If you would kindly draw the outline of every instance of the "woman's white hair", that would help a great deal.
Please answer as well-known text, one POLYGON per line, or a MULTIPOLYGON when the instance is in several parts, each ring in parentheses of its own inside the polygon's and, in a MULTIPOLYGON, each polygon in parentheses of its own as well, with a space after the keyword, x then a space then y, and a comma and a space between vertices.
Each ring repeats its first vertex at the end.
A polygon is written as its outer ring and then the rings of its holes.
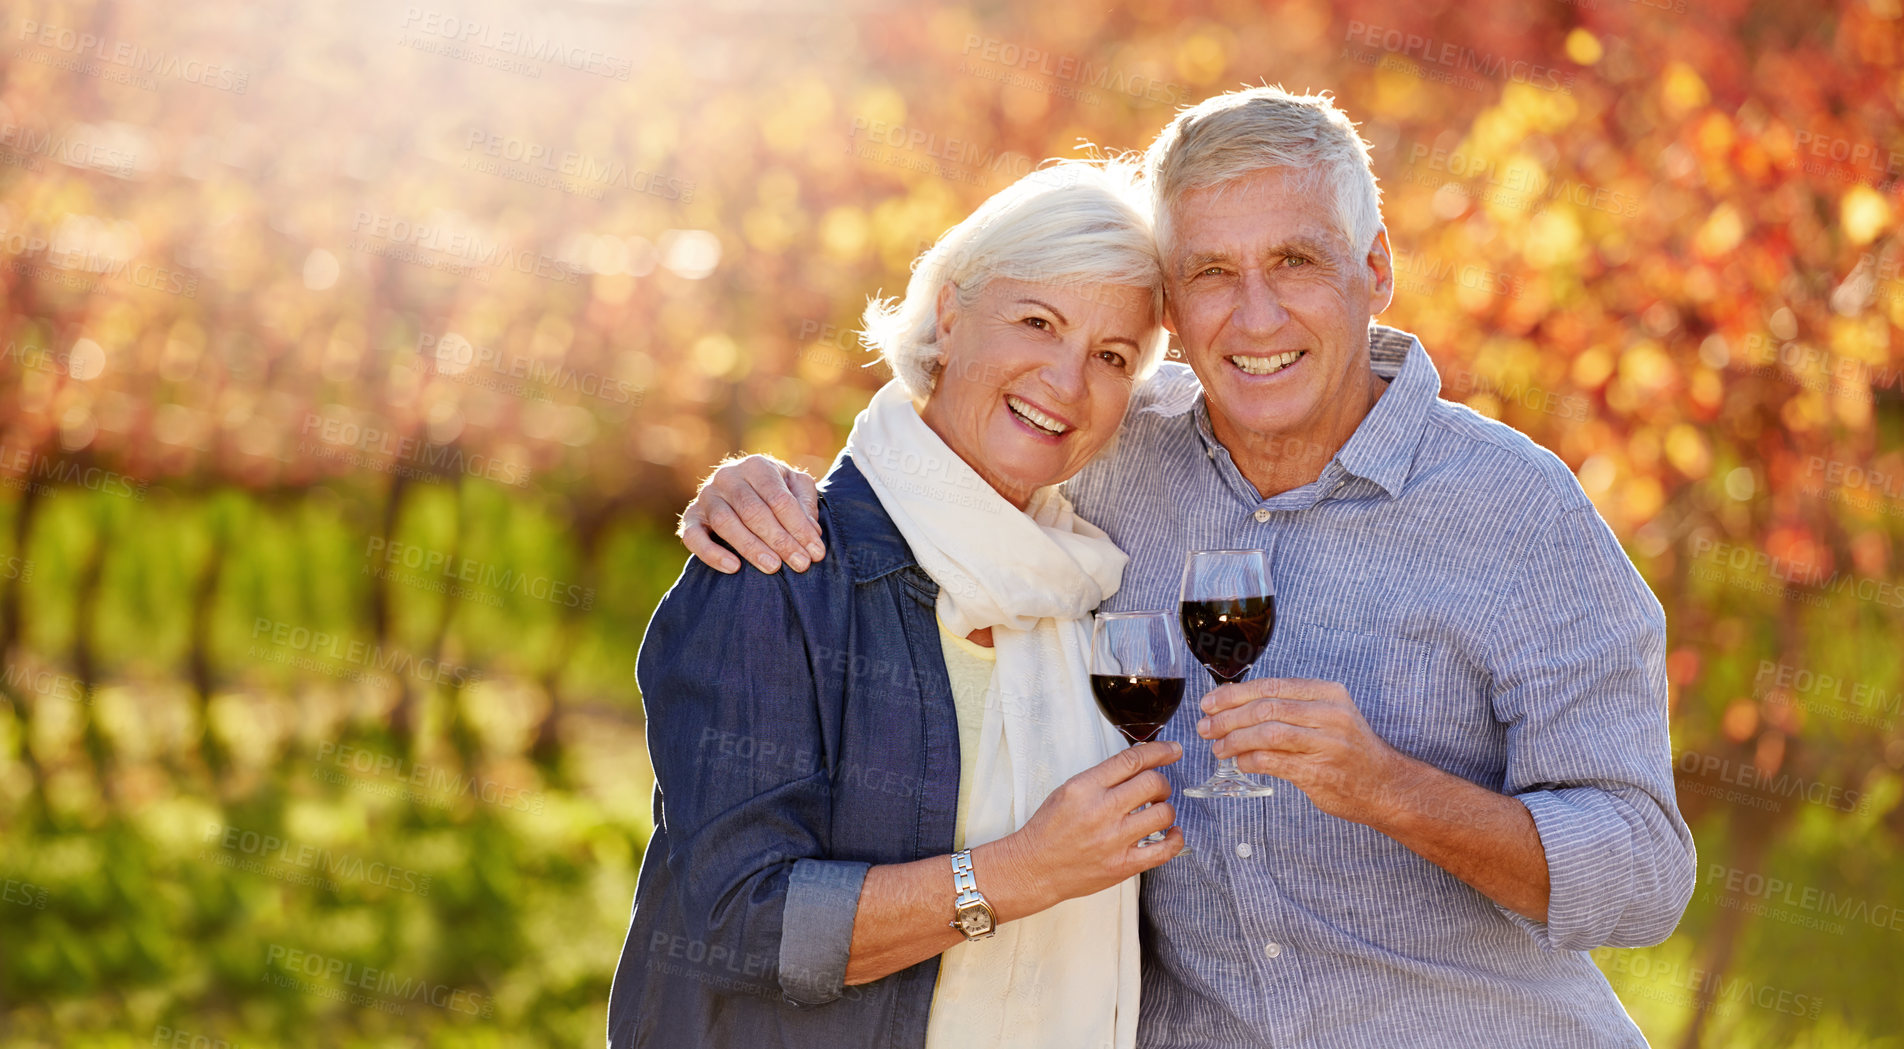
POLYGON ((1173 250, 1171 205, 1187 191, 1220 185, 1271 167, 1291 168, 1303 189, 1327 191, 1335 229, 1358 255, 1369 248, 1382 224, 1380 193, 1366 144, 1329 94, 1295 95, 1279 87, 1259 87, 1224 93, 1182 110, 1156 138, 1145 154, 1145 174, 1152 196, 1158 240, 1167 254, 1173 250))
POLYGON ((1074 285, 1087 296, 1106 284, 1150 288, 1153 337, 1141 350, 1136 368, 1139 379, 1153 372, 1168 338, 1160 327, 1163 293, 1161 264, 1135 166, 1122 160, 1060 160, 1035 170, 989 198, 917 259, 903 299, 871 298, 864 314, 861 342, 879 352, 913 397, 924 398, 935 388, 938 371, 938 302, 942 287, 951 286, 961 307, 969 308, 992 278, 1074 285))

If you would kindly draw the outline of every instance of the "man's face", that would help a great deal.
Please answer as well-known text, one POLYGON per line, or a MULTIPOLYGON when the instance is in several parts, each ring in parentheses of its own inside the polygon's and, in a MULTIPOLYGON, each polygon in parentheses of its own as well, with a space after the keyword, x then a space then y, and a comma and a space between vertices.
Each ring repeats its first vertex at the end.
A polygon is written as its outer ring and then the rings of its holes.
POLYGON ((1252 438, 1301 438, 1335 447, 1347 433, 1337 434, 1343 419, 1359 420, 1368 407, 1366 392, 1371 384, 1366 332, 1371 316, 1387 307, 1393 291, 1386 232, 1358 251, 1335 230, 1327 190, 1306 189, 1289 168, 1268 168, 1225 184, 1186 192, 1173 203, 1174 233, 1166 262, 1167 316, 1207 394, 1218 437, 1236 454, 1251 455, 1252 438))

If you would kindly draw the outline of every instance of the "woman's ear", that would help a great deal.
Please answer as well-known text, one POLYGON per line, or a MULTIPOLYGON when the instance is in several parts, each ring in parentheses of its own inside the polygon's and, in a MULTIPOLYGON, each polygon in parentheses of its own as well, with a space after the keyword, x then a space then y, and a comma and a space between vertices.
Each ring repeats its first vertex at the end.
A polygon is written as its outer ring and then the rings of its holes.
POLYGON ((945 366, 948 355, 945 347, 946 341, 959 317, 956 285, 949 281, 941 286, 936 303, 935 340, 937 347, 937 367, 934 374, 945 366))
POLYGON ((956 287, 953 283, 947 282, 940 288, 936 304, 936 333, 940 339, 949 334, 957 318, 958 310, 956 287))

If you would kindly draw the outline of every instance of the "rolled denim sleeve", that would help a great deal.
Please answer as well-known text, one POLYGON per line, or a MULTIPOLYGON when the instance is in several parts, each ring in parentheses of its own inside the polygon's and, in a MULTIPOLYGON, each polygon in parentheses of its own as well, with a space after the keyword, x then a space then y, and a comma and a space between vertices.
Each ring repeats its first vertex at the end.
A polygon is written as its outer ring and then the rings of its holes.
POLYGON ((861 888, 870 865, 858 862, 803 859, 794 863, 785 908, 779 958, 780 981, 785 994, 796 1003, 813 1004, 832 1000, 842 993, 861 888))
POLYGON ((830 860, 832 782, 826 767, 826 725, 838 725, 837 697, 820 695, 811 668, 809 638, 789 588, 824 586, 827 560, 806 577, 744 571, 726 577, 692 561, 657 609, 636 661, 675 897, 690 942, 675 953, 709 970, 704 983, 725 993, 755 995, 809 1006, 839 998, 866 864, 830 860))
POLYGON ((1534 820, 1548 864, 1551 890, 1547 922, 1535 922, 1502 906, 1500 911, 1548 949, 1579 951, 1605 946, 1642 946, 1661 942, 1674 930, 1692 894, 1696 861, 1691 834, 1678 810, 1671 769, 1663 610, 1591 504, 1558 512, 1523 552, 1492 626, 1488 648, 1495 714, 1508 730, 1504 791, 1524 803, 1534 820))

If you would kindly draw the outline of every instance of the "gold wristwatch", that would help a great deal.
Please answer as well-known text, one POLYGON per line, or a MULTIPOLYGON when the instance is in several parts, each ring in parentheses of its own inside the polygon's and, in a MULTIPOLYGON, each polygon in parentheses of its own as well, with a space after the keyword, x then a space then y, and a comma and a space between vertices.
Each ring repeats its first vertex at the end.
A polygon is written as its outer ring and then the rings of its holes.
POLYGON ((971 861, 971 850, 963 850, 952 855, 956 896, 954 903, 954 918, 948 924, 962 933, 969 942, 991 937, 996 931, 995 915, 989 903, 977 887, 971 861))

